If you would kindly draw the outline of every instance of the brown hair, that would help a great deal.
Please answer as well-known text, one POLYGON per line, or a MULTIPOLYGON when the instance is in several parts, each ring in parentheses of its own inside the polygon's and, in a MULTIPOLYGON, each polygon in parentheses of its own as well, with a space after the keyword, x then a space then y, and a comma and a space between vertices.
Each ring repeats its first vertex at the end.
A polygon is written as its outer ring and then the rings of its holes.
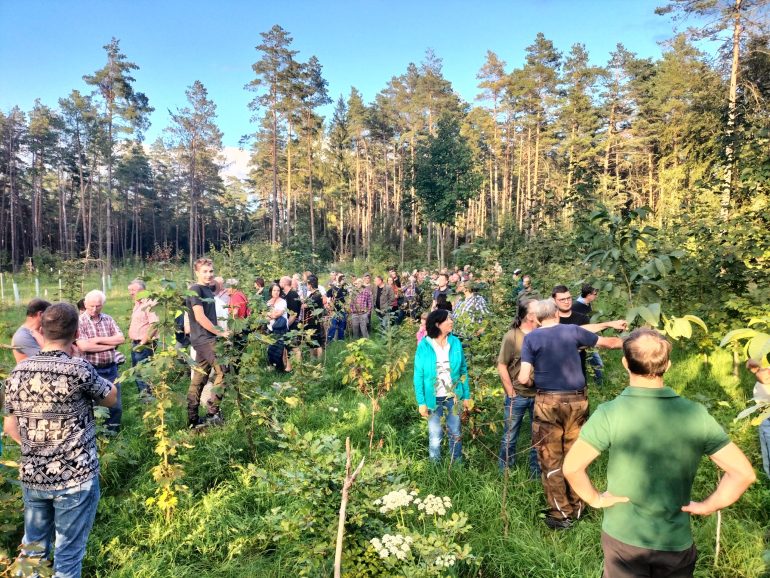
POLYGON ((623 351, 630 373, 641 376, 660 377, 667 371, 672 345, 663 335, 653 329, 636 329, 623 341, 623 351))
POLYGON ((204 265, 208 265, 213 267, 213 262, 211 259, 207 258, 198 258, 194 263, 194 270, 197 271, 204 265))
POLYGON ((74 341, 78 328, 79 315, 77 310, 72 304, 60 302, 52 305, 45 310, 41 319, 42 331, 46 339, 50 341, 74 341))
POLYGON ((27 305, 26 313, 26 317, 35 317, 38 313, 43 312, 51 305, 48 301, 38 298, 33 298, 27 305))

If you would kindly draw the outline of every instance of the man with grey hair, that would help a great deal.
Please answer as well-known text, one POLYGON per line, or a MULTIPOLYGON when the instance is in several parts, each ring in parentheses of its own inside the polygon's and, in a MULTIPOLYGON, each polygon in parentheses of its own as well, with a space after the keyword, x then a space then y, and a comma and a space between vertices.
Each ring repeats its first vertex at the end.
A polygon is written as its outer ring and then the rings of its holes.
MULTIPOLYGON (((158 316, 151 310, 157 303, 147 298, 138 296, 147 289, 145 282, 140 279, 133 279, 128 286, 128 291, 134 302, 128 333, 128 337, 132 344, 131 355, 132 367, 149 358, 154 354, 156 331, 155 326, 158 322, 158 316)), ((147 400, 151 394, 151 387, 144 381, 137 376, 136 381, 141 399, 147 400)))
MULTIPOLYGON (((80 316, 76 341, 76 345, 81 353, 81 357, 93 365, 99 376, 113 384, 118 377, 117 348, 126 341, 122 332, 111 316, 102 313, 102 309, 106 301, 106 295, 101 291, 95 289, 86 294, 84 300, 85 310, 80 316)), ((116 383, 117 399, 115 404, 109 408, 109 417, 106 424, 110 431, 117 432, 120 427, 122 415, 122 408, 121 385, 116 383)))
POLYGON ((622 340, 617 337, 602 337, 577 325, 560 324, 558 309, 553 299, 538 300, 535 310, 541 327, 530 332, 524 337, 521 355, 521 368, 518 378, 520 385, 528 386, 534 370, 535 397, 533 431, 533 442, 536 447, 546 499, 549 507, 545 522, 551 529, 568 529, 574 520, 580 519, 584 506, 582 500, 572 492, 563 475, 562 468, 564 457, 577 438, 582 424, 587 420, 588 406, 585 377, 582 370, 579 347, 594 347, 617 349, 622 348, 622 340))

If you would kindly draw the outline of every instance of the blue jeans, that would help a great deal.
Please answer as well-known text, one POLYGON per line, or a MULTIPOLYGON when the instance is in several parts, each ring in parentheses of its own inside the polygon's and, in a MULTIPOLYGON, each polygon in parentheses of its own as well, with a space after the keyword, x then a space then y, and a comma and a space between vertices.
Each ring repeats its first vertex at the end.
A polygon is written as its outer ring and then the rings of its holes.
POLYGON ((81 576, 82 561, 85 553, 88 536, 92 527, 100 495, 98 475, 83 484, 62 490, 35 490, 22 486, 24 505, 24 532, 23 544, 27 546, 34 544, 43 550, 34 552, 22 551, 28 557, 50 557, 51 545, 55 545, 54 566, 54 574, 56 578, 77 578, 81 576))
POLYGON ((767 476, 770 477, 770 418, 766 418, 760 425, 758 429, 759 433, 760 445, 764 471, 767 476))
MULTIPOLYGON (((533 419, 534 397, 525 397, 521 395, 510 397, 506 395, 504 405, 504 430, 499 453, 499 466, 501 470, 514 464, 515 460, 517 442, 524 415, 528 413, 531 426, 533 419)), ((529 462, 531 477, 540 478, 540 469, 536 450, 533 443, 529 453, 529 462)))
POLYGON ((428 421, 429 441, 429 458, 433 461, 438 461, 440 458, 441 444, 443 437, 443 429, 441 423, 442 416, 446 413, 446 425, 449 436, 449 449, 452 461, 461 461, 462 457, 461 432, 460 430, 461 422, 459 413, 454 411, 455 398, 437 397, 435 410, 431 411, 428 421))
MULTIPOLYGON (((141 362, 151 357, 154 353, 153 348, 148 345, 142 346, 141 351, 135 351, 132 347, 131 351, 131 357, 132 367, 136 366, 141 362)), ((146 392, 144 393, 151 394, 151 387, 144 381, 138 377, 135 378, 136 383, 139 393, 146 392)), ((133 342, 133 348, 139 346, 139 342, 133 342)))
POLYGON ((105 425, 112 431, 117 432, 120 427, 122 418, 122 406, 121 383, 114 383, 118 376, 118 365, 114 363, 104 367, 95 368, 99 376, 114 384, 117 389, 117 400, 114 406, 109 408, 109 416, 105 425))
POLYGON ((327 341, 333 341, 336 333, 338 340, 343 340, 345 333, 347 317, 347 313, 344 311, 334 312, 331 318, 330 326, 327 333, 327 341))
POLYGON ((587 352, 587 356, 586 360, 588 365, 592 367, 594 371, 594 377, 596 385, 602 386, 603 380, 603 367, 604 367, 602 359, 597 351, 587 352))

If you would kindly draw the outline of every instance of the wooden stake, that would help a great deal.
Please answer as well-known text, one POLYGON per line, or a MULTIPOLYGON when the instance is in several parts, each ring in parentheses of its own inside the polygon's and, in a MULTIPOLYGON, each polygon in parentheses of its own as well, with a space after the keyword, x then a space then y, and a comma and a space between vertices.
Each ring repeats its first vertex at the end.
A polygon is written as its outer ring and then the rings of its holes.
POLYGON ((349 497, 349 493, 350 489, 361 470, 364 464, 365 458, 362 459, 355 471, 351 475, 351 454, 350 437, 346 438, 346 463, 345 478, 342 490, 342 495, 339 513, 338 530, 336 544, 334 572, 334 578, 341 578, 341 572, 342 552, 346 514, 346 509, 349 497))

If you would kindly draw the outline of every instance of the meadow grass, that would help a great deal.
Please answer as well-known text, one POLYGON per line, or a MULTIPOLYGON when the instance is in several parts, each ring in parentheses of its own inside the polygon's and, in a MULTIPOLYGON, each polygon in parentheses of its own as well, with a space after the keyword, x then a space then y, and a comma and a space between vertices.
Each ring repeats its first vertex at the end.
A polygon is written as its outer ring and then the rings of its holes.
MULTIPOLYGON (((178 401, 169 418, 173 438, 185 444, 178 458, 185 470, 183 481, 187 488, 171 521, 167 522, 145 502, 157 489, 149 469, 156 463, 152 434, 143 419, 143 406, 132 383, 124 383, 124 428, 118 436, 102 442, 102 498, 85 560, 84 575, 104 577, 285 577, 330 575, 343 469, 319 486, 311 468, 324 469, 332 457, 321 454, 306 460, 262 426, 242 422, 229 390, 223 407, 228 422, 221 428, 196 434, 185 431, 184 393, 188 384, 184 378, 173 386, 178 401), (264 471, 295 484, 296 495, 248 475, 249 467, 264 471), (268 523, 277 513, 288 516, 282 524, 300 526, 294 543, 279 540, 280 531, 268 523), (256 429, 256 454, 250 452, 244 428, 256 429), (318 558, 311 574, 302 561, 306 556, 318 558)), ((387 394, 376 417, 375 450, 368 452, 369 402, 364 396, 342 384, 339 367, 344 344, 330 344, 320 379, 294 380, 301 403, 281 409, 280 421, 317 440, 323 436, 350 437, 358 459, 367 458, 359 483, 352 490, 344 562, 348 577, 387 575, 354 563, 366 558, 366 541, 372 537, 364 519, 372 493, 406 485, 420 489, 420 493, 450 496, 455 510, 466 512, 473 527, 466 539, 480 560, 479 567, 461 567, 454 576, 557 578, 600 576, 602 565, 600 541, 601 513, 593 510, 569 532, 554 533, 544 526, 541 511, 545 506, 540 482, 528 479, 527 456, 529 440, 528 420, 523 424, 516 463, 506 481, 497 468, 497 453, 501 432, 484 429, 472 440, 464 427, 464 463, 432 465, 427 459, 427 425, 417 414, 409 366, 395 389, 387 394), (508 532, 504 531, 502 494, 506 482, 508 532), (379 478, 383 468, 391 472, 379 478)), ((692 520, 699 557, 696 577, 753 578, 768 575, 762 557, 767 549, 770 484, 762 474, 740 501, 723 512, 721 553, 715 565, 716 516, 692 520)), ((717 350, 707 359, 676 346, 673 366, 665 381, 677 391, 706 405, 758 468, 760 462, 755 427, 732 420, 750 397, 753 383, 745 373, 738 379, 731 376, 731 357, 717 350)), ((592 407, 619 394, 627 383, 616 352, 606 354, 605 386, 589 388, 592 407)), ((109 296, 106 309, 126 330, 131 304, 121 285, 109 296)), ((717 469, 705 458, 694 485, 694 499, 704 498, 717 485, 717 469)), ((286 379, 260 365, 241 369, 255 375, 259 389, 286 379)), ((606 460, 603 456, 590 469, 597 487, 604 487, 606 460)), ((496 413, 485 418, 498 423, 502 420, 502 390, 493 382, 490 394, 499 395, 496 413)), ((0 545, 13 550, 21 537, 18 529, 3 536, 0 545)), ((20 322, 19 311, 5 309, 3 319, 12 326, 20 322)), ((14 458, 18 451, 8 446, 5 457, 14 458)))

